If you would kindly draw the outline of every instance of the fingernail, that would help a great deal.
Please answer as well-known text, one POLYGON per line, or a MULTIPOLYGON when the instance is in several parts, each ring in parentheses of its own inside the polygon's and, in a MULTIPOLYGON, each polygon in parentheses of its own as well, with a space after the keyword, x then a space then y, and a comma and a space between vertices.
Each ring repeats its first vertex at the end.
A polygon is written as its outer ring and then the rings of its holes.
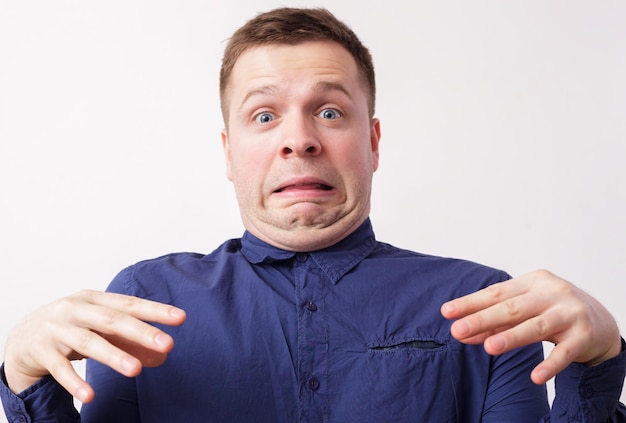
POLYGON ((460 321, 455 322, 455 331, 461 337, 469 333, 470 329, 468 323, 462 320, 458 320, 460 321))
POLYGON ((451 314, 457 311, 457 307, 453 302, 449 302, 444 304, 443 303, 442 309, 445 313, 450 314, 451 314))
POLYGON ((506 340, 501 336, 495 336, 493 337, 488 340, 490 346, 494 351, 495 352, 500 352, 504 350, 506 346, 506 340))
POLYGON ((178 319, 184 316, 185 314, 186 313, 182 310, 177 308, 171 308, 169 311, 170 316, 175 318, 178 319))
POLYGON ((136 364, 134 360, 128 357, 126 357, 122 359, 121 365, 124 370, 129 373, 133 372, 135 370, 136 364))
POLYGON ((542 384, 543 384, 549 380, 550 376, 548 371, 544 369, 537 369, 533 371, 533 378, 532 378, 535 383, 542 384))
POLYGON ((167 347, 169 344, 170 340, 169 336, 166 335, 162 333, 160 333, 155 336, 154 340, 157 345, 161 347, 167 347))
POLYGON ((88 395, 88 391, 84 388, 80 388, 76 391, 75 396, 80 402, 84 402, 87 399, 88 395))

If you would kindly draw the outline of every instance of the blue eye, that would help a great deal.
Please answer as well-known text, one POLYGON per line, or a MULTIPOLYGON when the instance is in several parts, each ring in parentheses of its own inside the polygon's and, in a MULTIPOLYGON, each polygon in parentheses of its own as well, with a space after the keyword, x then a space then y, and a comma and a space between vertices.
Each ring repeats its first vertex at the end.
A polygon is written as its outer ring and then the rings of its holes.
POLYGON ((255 116, 255 120, 257 123, 264 124, 268 123, 274 120, 274 115, 271 113, 267 112, 263 112, 255 116))
POLYGON ((323 110, 317 115, 323 119, 332 120, 333 120, 337 119, 341 117, 341 113, 334 109, 328 108, 323 110))

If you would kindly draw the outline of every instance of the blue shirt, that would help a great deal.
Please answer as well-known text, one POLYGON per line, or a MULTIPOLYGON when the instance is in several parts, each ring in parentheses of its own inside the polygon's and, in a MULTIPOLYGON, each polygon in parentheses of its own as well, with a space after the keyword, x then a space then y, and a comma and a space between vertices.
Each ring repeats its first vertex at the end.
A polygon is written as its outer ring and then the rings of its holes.
MULTIPOLYGON (((175 339, 175 347, 161 367, 144 369, 137 378, 127 378, 89 359, 86 373, 97 394, 94 401, 81 407, 82 422, 121 422, 232 422, 567 422, 585 414, 588 423, 626 415, 618 402, 626 365, 625 354, 594 368, 574 364, 558 376, 555 406, 549 409, 545 387, 532 384, 528 374, 543 358, 542 344, 534 344, 497 357, 488 356, 481 346, 462 345, 450 336, 450 323, 438 312, 443 302, 510 278, 506 273, 467 261, 419 254, 376 241, 369 219, 358 230, 331 248, 309 253, 294 253, 272 247, 246 232, 242 239, 229 240, 209 255, 179 253, 141 262, 122 271, 109 286, 109 290, 175 305, 187 311, 187 321, 180 327, 162 327, 175 339)), ((2 399, 10 419, 29 414, 33 422, 44 421, 45 414, 57 415, 60 422, 79 421, 70 398, 49 376, 17 397, 2 385, 2 399)))

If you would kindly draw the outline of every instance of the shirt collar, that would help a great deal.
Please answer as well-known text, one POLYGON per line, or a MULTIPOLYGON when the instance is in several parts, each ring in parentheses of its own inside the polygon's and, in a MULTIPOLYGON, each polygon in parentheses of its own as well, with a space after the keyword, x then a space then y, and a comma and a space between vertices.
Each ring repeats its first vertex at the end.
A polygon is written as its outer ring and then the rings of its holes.
MULTIPOLYGON (((357 229, 345 238, 334 245, 324 249, 307 253, 320 267, 327 275, 333 283, 337 283, 339 279, 354 267, 374 250, 376 243, 371 221, 368 217, 357 229)), ((270 263, 288 260, 301 253, 284 250, 273 246, 256 237, 246 230, 241 241, 241 251, 245 258, 253 264, 270 263)))

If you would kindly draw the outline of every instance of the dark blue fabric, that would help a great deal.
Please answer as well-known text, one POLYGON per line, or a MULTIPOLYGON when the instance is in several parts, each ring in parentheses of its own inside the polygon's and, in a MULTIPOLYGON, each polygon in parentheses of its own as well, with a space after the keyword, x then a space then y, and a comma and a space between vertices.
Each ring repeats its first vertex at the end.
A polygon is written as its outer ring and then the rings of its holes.
MULTIPOLYGON (((539 343, 496 357, 489 357, 480 346, 463 345, 449 336, 450 323, 439 315, 441 303, 509 278, 506 273, 467 261, 423 255, 377 242, 368 219, 358 230, 332 248, 310 253, 292 253, 272 247, 246 232, 241 240, 229 240, 209 255, 179 253, 141 262, 122 271, 113 281, 108 290, 172 304, 188 311, 187 321, 179 328, 162 328, 173 336, 176 345, 165 364, 157 368, 147 368, 136 378, 127 378, 90 359, 87 368, 88 380, 96 389, 96 399, 82 408, 82 422, 168 422, 539 422, 549 411, 545 387, 532 384, 528 374, 544 355, 539 343)), ((572 367, 564 380, 563 395, 551 421, 565 422, 582 413, 613 413, 607 407, 615 408, 626 362, 624 354, 610 362, 602 372, 572 367), (570 405, 580 404, 579 375, 591 371, 591 390, 612 383, 611 403, 589 397, 586 411, 570 405)))

